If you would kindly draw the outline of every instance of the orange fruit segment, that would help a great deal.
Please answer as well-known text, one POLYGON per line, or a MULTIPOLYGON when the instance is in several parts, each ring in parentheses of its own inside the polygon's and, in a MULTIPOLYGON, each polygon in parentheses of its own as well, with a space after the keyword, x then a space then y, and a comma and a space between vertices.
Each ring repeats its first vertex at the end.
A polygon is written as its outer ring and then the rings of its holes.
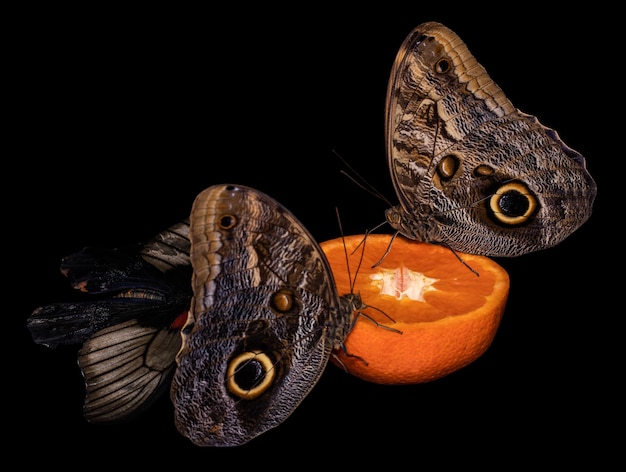
POLYGON ((400 236, 395 239, 386 255, 392 236, 379 234, 349 236, 322 242, 321 246, 329 262, 340 296, 353 292, 360 295, 365 305, 345 341, 345 349, 336 349, 331 361, 355 376, 367 381, 382 384, 412 384, 432 381, 465 367, 483 354, 492 343, 504 312, 509 290, 509 275, 503 268, 490 258, 452 251, 446 247, 410 240, 400 236), (351 277, 355 279, 351 290, 351 277))

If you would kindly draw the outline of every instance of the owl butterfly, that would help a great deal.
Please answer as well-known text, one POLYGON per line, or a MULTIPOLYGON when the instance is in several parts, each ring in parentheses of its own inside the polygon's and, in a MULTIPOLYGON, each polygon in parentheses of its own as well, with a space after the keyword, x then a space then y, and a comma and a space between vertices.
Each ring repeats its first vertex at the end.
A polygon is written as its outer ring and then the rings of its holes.
POLYGON ((85 416, 92 421, 110 421, 124 418, 140 410, 169 384, 176 425, 181 433, 199 446, 237 446, 282 423, 313 388, 326 366, 332 350, 341 347, 353 322, 353 312, 362 306, 357 295, 338 296, 330 267, 321 249, 301 223, 283 206, 259 191, 244 186, 216 185, 204 190, 194 201, 189 221, 174 226, 131 253, 86 249, 64 260, 61 268, 75 286, 85 291, 110 295, 102 300, 52 305, 36 309, 27 322, 35 341, 52 347, 65 343, 84 343, 78 357, 86 382, 85 416))
POLYGON ((393 228, 408 238, 446 245, 454 250, 495 257, 517 256, 554 246, 570 235, 590 217, 597 186, 588 172, 583 156, 566 145, 555 131, 542 125, 537 119, 516 109, 472 55, 463 41, 452 31, 439 23, 429 22, 415 27, 401 46, 393 65, 387 93, 386 110, 386 134, 388 165, 400 204, 386 210, 386 219, 393 228))
POLYGON ((228 446, 242 444, 284 421, 300 403, 319 379, 333 350, 341 346, 352 324, 352 314, 360 305, 360 298, 349 295, 339 297, 329 265, 321 249, 306 229, 289 211, 265 194, 244 186, 218 185, 203 191, 195 200, 192 209, 190 230, 193 298, 188 319, 182 330, 182 347, 176 358, 178 365, 172 382, 171 397, 175 406, 175 421, 180 432, 200 446, 228 446))

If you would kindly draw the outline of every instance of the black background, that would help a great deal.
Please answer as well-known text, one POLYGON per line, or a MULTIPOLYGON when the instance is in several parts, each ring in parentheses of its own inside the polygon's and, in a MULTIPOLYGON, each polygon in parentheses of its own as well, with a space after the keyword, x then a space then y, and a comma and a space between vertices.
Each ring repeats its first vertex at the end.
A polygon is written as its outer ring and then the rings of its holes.
POLYGON ((277 469, 334 464, 343 468, 377 460, 389 467, 401 464, 417 469, 430 465, 498 465, 603 461, 615 451, 606 424, 620 421, 621 411, 614 402, 618 343, 611 340, 623 311, 620 293, 611 288, 623 264, 620 235, 609 218, 611 179, 617 184, 622 168, 606 171, 606 164, 623 160, 611 119, 619 113, 621 44, 609 20, 616 14, 599 9, 551 13, 528 4, 494 12, 468 3, 464 8, 427 6, 413 1, 339 11, 339 7, 295 5, 271 9, 265 6, 190 10, 162 8, 29 11, 16 18, 9 77, 15 80, 11 93, 17 104, 7 128, 12 143, 4 173, 5 238, 8 314, 7 344, 5 392, 15 397, 5 403, 9 443, 29 446, 21 460, 28 464, 68 467, 158 465, 221 467, 262 465, 277 469), (511 275, 511 292, 502 325, 491 348, 471 366, 430 384, 397 387, 367 384, 330 365, 317 387, 285 423, 243 447, 232 449, 200 449, 176 433, 167 397, 130 424, 94 427, 82 419, 83 387, 73 348, 47 349, 32 342, 24 321, 36 306, 78 297, 57 270, 61 258, 87 245, 113 247, 140 242, 187 216, 195 194, 214 183, 240 183, 265 191, 289 208, 320 241, 340 235, 334 207, 339 209, 345 234, 360 233, 382 222, 387 205, 360 189, 339 172, 344 167, 334 150, 389 199, 395 201, 384 152, 383 117, 388 74, 399 45, 412 28, 426 20, 439 20, 456 31, 517 107, 559 131, 565 142, 585 155, 599 188, 593 216, 581 229, 557 247, 517 258, 497 260, 511 275))

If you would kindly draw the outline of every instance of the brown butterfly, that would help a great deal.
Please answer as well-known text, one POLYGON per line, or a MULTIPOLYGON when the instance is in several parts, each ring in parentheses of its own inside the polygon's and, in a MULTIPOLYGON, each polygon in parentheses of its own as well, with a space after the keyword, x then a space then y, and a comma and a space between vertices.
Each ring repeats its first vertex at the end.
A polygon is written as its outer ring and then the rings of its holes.
POLYGON ((387 210, 386 217, 391 226, 408 238, 446 245, 454 250, 490 256, 517 256, 556 245, 569 236, 590 217, 597 186, 586 169, 584 157, 566 145, 555 131, 542 125, 537 119, 516 109, 470 52, 464 42, 451 30, 435 21, 417 26, 403 42, 394 63, 388 87, 386 107, 386 134, 388 165, 400 204, 387 210))
POLYGON ((237 446, 282 423, 314 387, 326 367, 332 351, 341 347, 353 324, 354 314, 363 305, 358 295, 339 295, 327 259, 316 241, 292 213, 269 196, 251 187, 225 184, 211 186, 196 196, 189 220, 174 226, 139 247, 128 250, 99 250, 89 247, 63 260, 62 270, 73 286, 100 298, 94 300, 53 304, 36 309, 27 322, 35 342, 52 347, 62 344, 82 344, 78 361, 86 383, 85 416, 91 422, 119 421, 145 409, 159 394, 170 389, 177 429, 199 446, 237 446))

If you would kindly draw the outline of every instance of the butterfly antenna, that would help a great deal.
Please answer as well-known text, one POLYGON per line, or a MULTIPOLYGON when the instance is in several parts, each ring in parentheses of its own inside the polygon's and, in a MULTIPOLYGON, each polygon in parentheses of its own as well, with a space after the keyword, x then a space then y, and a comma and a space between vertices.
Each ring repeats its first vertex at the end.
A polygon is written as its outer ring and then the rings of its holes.
MULTIPOLYGON (((338 208, 336 207, 335 209, 341 238, 343 243, 345 259, 346 259, 346 266, 348 275, 348 279, 350 282, 350 293, 354 293, 354 289, 356 274, 354 279, 352 278, 351 273, 349 261, 349 256, 347 251, 347 247, 345 241, 345 237, 338 208)), ((357 273, 360 266, 360 261, 357 267, 357 273)))
POLYGON ((346 261, 346 265, 351 287, 351 293, 352 291, 352 278, 350 272, 350 267, 348 257, 347 250, 345 242, 345 237, 338 208, 339 207, 335 207, 336 215, 341 239, 342 239, 346 261))
POLYGON ((352 181, 356 185, 365 191, 369 193, 375 197, 383 201, 388 205, 393 207, 393 204, 380 192, 374 187, 351 166, 337 151, 333 150, 333 152, 351 172, 352 175, 341 169, 340 172, 352 181))
MULTIPOLYGON (((354 279, 350 279, 351 281, 351 293, 354 293, 354 286, 356 283, 356 278, 362 264, 364 256, 366 239, 369 233, 367 232, 366 232, 364 237, 358 246, 362 246, 362 248, 360 258, 356 268, 355 275, 354 279)), ((347 250, 346 253, 347 255, 347 250)))
POLYGON ((361 242, 356 246, 351 254, 352 256, 361 246, 361 245, 365 243, 365 240, 368 235, 371 234, 378 229, 389 222, 385 221, 382 221, 384 222, 380 223, 370 230, 365 230, 365 236, 361 242))

